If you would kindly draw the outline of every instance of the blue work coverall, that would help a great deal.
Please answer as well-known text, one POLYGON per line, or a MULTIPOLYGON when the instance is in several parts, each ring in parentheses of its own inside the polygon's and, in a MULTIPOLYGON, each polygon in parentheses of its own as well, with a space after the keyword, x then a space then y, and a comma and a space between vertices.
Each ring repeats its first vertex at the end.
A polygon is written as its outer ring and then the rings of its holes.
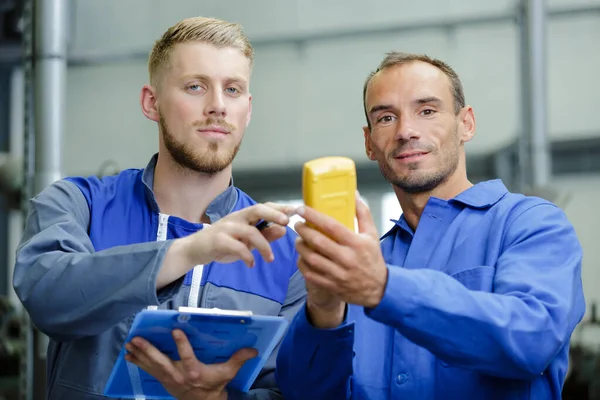
MULTIPOLYGON (((156 306, 160 309, 176 309, 181 306, 249 310, 256 314, 282 316, 291 321, 305 299, 305 283, 297 268, 297 254, 294 247, 295 233, 289 227, 286 236, 272 243, 275 261, 269 264, 256 252, 255 268, 248 268, 242 261, 226 264, 214 263, 196 267, 180 279, 157 291, 156 278, 166 253, 174 240, 195 233, 205 226, 161 212, 153 194, 153 178, 157 158, 156 154, 145 169, 127 169, 115 176, 103 177, 72 177, 56 182, 33 199, 23 238, 18 248, 13 282, 16 292, 35 325, 50 338, 47 360, 47 400, 96 400, 104 398, 104 388, 136 314, 148 306, 156 306)), ((207 214, 213 223, 232 212, 256 204, 249 196, 235 186, 231 185, 208 205, 207 214)), ((276 349, 259 375, 249 393, 230 392, 230 399, 282 399, 274 379, 276 349)))
POLYGON ((346 319, 337 329, 317 330, 307 320, 304 307, 296 316, 279 351, 276 374, 278 383, 286 400, 307 399, 381 399, 424 400, 560 399, 568 364, 569 342, 573 330, 584 314, 585 306, 581 278, 582 249, 572 226, 558 207, 542 199, 510 193, 499 180, 478 183, 449 201, 431 197, 423 211, 417 228, 414 232, 402 217, 382 239, 381 246, 388 270, 388 280, 382 302, 371 309, 349 304, 346 319))

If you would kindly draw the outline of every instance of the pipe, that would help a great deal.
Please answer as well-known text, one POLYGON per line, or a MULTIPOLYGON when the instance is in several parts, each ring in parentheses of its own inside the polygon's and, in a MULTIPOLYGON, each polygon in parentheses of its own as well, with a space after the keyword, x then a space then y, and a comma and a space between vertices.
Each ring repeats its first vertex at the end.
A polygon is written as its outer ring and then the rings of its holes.
MULTIPOLYGON (((25 0, 23 4, 23 107, 23 184, 21 192, 22 221, 24 223, 28 209, 27 199, 33 196, 34 152, 35 135, 33 104, 33 66, 34 62, 33 51, 34 21, 34 0, 25 0)), ((34 356, 34 339, 35 331, 27 312, 21 312, 21 339, 26 349, 25 353, 21 355, 19 377, 20 381, 19 400, 34 400, 34 364, 37 360, 34 356)), ((21 230, 25 229, 23 224, 21 230)))
MULTIPOLYGON (((24 118, 24 77, 21 69, 15 68, 12 73, 10 89, 9 153, 12 160, 21 160, 23 156, 24 118)), ((8 249, 7 261, 8 269, 7 273, 8 291, 8 297, 14 309, 21 315, 22 310, 22 306, 15 292, 12 284, 12 280, 15 262, 15 252, 23 230, 22 211, 11 209, 8 212, 8 241, 7 245, 8 249)), ((20 190, 23 180, 22 165, 22 161, 20 166, 16 166, 13 161, 12 168, 13 173, 7 175, 7 193, 12 194, 20 190), (18 188, 13 185, 17 182, 18 188)), ((15 198, 19 197, 18 193, 15 198)))
POLYGON ((35 16, 34 54, 35 60, 34 72, 35 80, 34 94, 35 122, 35 161, 34 196, 54 182, 62 178, 61 160, 62 156, 62 135, 65 129, 66 80, 67 64, 67 0, 35 0, 34 12, 35 16))
POLYGON ((550 181, 552 172, 550 147, 548 135, 547 106, 547 71, 546 44, 547 40, 546 23, 546 0, 521 0, 521 13, 522 17, 520 21, 521 35, 521 58, 522 66, 521 75, 522 97, 522 113, 523 135, 519 152, 522 177, 523 190, 529 188, 538 188, 547 186, 550 181))
MULTIPOLYGON (((23 214, 27 213, 27 201, 42 191, 54 182, 62 178, 62 135, 65 123, 67 52, 67 34, 68 0, 30 0, 25 5, 24 20, 27 25, 24 31, 25 67, 25 129, 24 178, 22 204, 23 214)), ((46 397, 46 364, 48 337, 35 328, 28 317, 24 317, 24 328, 27 353, 23 360, 21 373, 22 385, 21 398, 28 400, 46 397)))

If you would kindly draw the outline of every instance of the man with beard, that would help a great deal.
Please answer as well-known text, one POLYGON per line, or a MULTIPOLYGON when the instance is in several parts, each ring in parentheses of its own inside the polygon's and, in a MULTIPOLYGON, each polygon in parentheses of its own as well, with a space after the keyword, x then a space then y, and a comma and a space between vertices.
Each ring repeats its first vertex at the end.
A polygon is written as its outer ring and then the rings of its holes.
MULTIPOLYGON (((269 204, 258 204, 232 184, 232 164, 251 116, 250 78, 253 56, 252 46, 238 24, 208 18, 189 18, 169 28, 155 44, 149 58, 150 83, 141 89, 142 114, 159 125, 159 150, 144 169, 131 169, 103 179, 74 177, 56 182, 33 199, 23 238, 18 248, 13 286, 36 326, 51 339, 48 349, 48 399, 88 400, 100 398, 135 314, 148 306, 173 309, 183 306, 251 310, 256 314, 292 317, 304 301, 305 287, 303 277, 297 270, 297 254, 294 248, 295 234, 288 226, 291 208, 269 204), (255 226, 261 221, 273 223, 262 231, 255 226)), ((224 363, 207 365, 196 362, 193 366, 163 358, 172 374, 156 376, 173 396, 183 398, 222 399, 228 396, 225 387, 245 361, 256 355, 254 349, 242 349, 224 363), (186 384, 188 376, 199 377, 194 387, 186 384)), ((247 396, 240 393, 228 393, 237 398, 280 398, 273 376, 275 352, 247 396)), ((155 350, 146 342, 137 338, 128 344, 129 360, 156 373, 145 361, 144 352, 155 350)), ((172 333, 177 343, 188 342, 180 330, 172 333)))
POLYGON ((310 225, 297 223, 299 264, 308 288, 307 301, 294 320, 280 348, 275 376, 286 400, 305 399, 560 399, 568 362, 569 338, 586 311, 580 274, 582 251, 575 232, 562 211, 546 200, 510 193, 498 179, 472 185, 467 178, 464 144, 476 134, 473 109, 465 103, 462 85, 456 73, 444 62, 420 55, 390 53, 365 83, 363 96, 367 123, 364 133, 367 158, 377 161, 383 175, 391 183, 403 211, 395 226, 380 239, 368 208, 357 198, 358 233, 352 232, 334 220, 307 207, 298 211, 310 225))

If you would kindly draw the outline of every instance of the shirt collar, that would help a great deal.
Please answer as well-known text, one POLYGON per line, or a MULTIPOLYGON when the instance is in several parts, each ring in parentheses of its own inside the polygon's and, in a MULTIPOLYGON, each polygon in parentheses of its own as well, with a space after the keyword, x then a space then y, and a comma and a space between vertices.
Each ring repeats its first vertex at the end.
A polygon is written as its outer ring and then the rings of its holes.
MULTIPOLYGON (((206 213, 212 224, 232 212, 238 199, 238 193, 231 178, 228 188, 217 196, 208 206, 206 213)), ((155 198, 153 191, 154 173, 158 157, 158 152, 152 156, 152 157, 143 172, 142 181, 145 187, 152 209, 156 212, 160 213, 160 210, 155 198)))
POLYGON ((473 208, 489 208, 495 204, 508 193, 508 190, 499 178, 498 179, 481 182, 476 184, 459 194, 454 198, 449 200, 449 203, 460 203, 473 208))
MULTIPOLYGON (((508 190, 500 179, 496 179, 478 183, 467 189, 448 201, 449 204, 458 203, 463 204, 468 207, 480 209, 489 208, 495 204, 508 193, 508 190)), ((412 234, 412 231, 408 225, 403 215, 402 214, 398 220, 391 219, 395 223, 393 227, 381 237, 381 240, 388 236, 394 234, 397 229, 401 228, 412 234)))

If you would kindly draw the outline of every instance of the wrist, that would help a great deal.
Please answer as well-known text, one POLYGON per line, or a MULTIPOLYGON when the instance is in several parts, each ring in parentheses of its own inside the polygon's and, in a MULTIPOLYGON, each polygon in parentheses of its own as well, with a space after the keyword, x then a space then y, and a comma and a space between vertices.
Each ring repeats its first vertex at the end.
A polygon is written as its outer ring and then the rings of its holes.
POLYGON ((191 246, 188 245, 189 238, 174 239, 170 244, 156 278, 156 290, 160 289, 170 284, 184 275, 197 264, 193 263, 193 258, 190 253, 191 246))
POLYGON ((203 396, 202 399, 207 400, 227 400, 228 396, 227 390, 223 389, 222 390, 212 391, 203 396))
POLYGON ((227 400, 228 396, 228 393, 226 389, 223 388, 221 389, 199 390, 197 389, 190 390, 186 392, 181 396, 175 398, 178 400, 227 400))
POLYGON ((367 301, 365 302, 364 306, 368 308, 373 308, 377 307, 384 297, 388 279, 388 271, 387 266, 385 266, 378 275, 376 282, 367 301))
POLYGON ((213 260, 209 260, 209 256, 201 243, 204 242, 197 237, 201 232, 196 233, 176 240, 176 244, 178 245, 177 250, 185 265, 193 266, 206 264, 213 260))
POLYGON ((330 329, 338 327, 344 321, 346 310, 346 303, 342 301, 331 302, 326 305, 320 304, 318 305, 310 301, 310 297, 306 304, 307 320, 315 327, 321 329, 330 329))
POLYGON ((183 268, 184 264, 186 267, 196 265, 194 262, 194 256, 192 251, 193 247, 189 236, 182 238, 176 239, 171 246, 170 250, 176 257, 181 264, 183 268))

